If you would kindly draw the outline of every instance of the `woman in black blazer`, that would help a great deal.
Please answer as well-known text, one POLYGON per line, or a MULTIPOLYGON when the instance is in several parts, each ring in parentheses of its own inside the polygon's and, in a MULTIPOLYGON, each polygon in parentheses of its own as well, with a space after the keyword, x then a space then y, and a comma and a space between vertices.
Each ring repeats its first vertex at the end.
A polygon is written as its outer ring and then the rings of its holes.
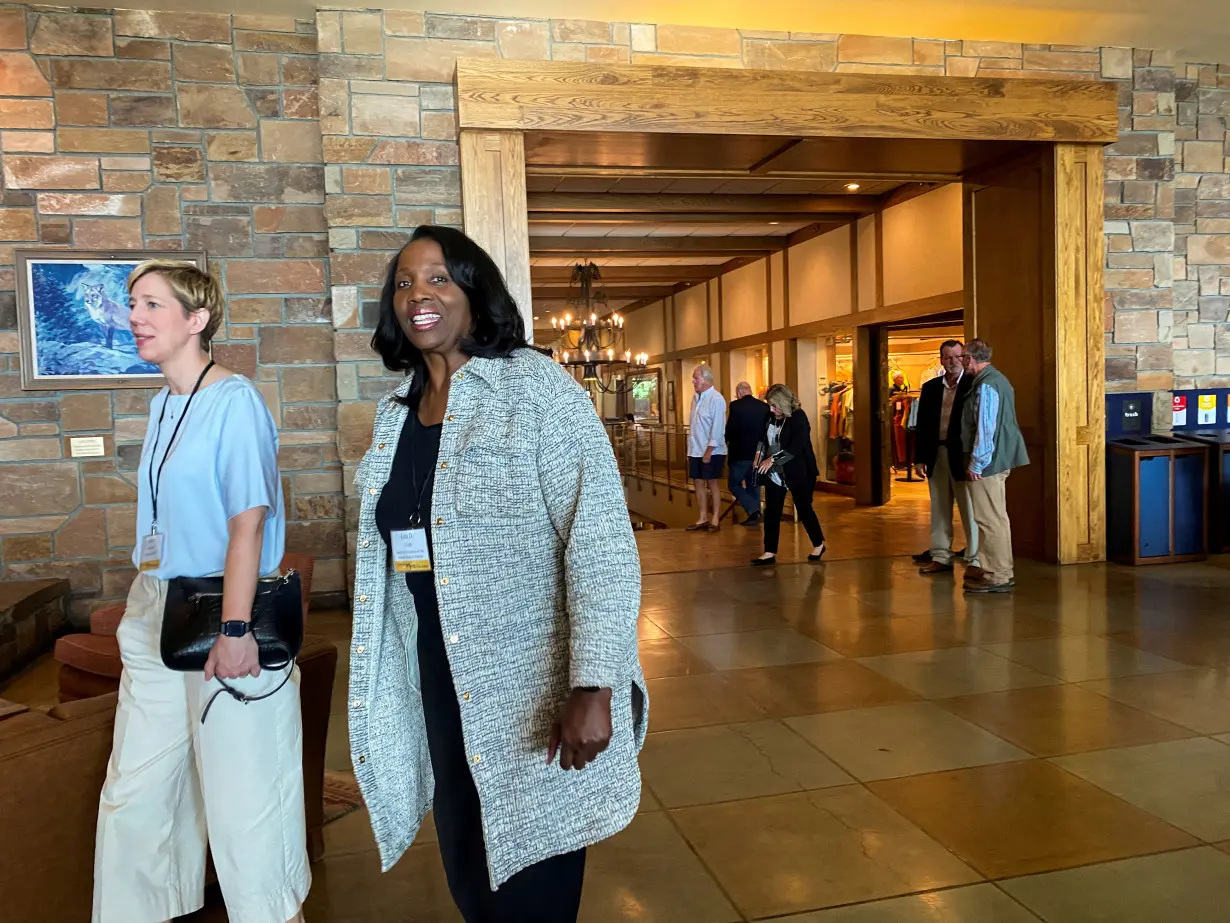
POLYGON ((764 554, 751 562, 755 567, 775 564, 785 498, 788 490, 793 498, 797 520, 803 524, 813 545, 808 561, 820 561, 826 549, 823 531, 813 507, 814 486, 819 475, 818 466, 811 440, 809 421, 794 394, 783 384, 772 385, 764 397, 771 410, 766 419, 763 439, 754 464, 765 489, 764 536, 764 554))

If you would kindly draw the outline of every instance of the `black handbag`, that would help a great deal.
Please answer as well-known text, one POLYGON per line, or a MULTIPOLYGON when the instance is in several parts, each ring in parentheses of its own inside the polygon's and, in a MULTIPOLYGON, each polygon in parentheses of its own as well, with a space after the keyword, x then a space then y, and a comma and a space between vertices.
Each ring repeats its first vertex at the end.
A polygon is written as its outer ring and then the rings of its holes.
MULTIPOLYGON (((169 580, 164 610, 160 645, 162 661, 169 669, 186 672, 203 671, 210 652, 221 630, 223 589, 223 577, 179 578, 169 580)), ((300 575, 291 569, 284 575, 258 580, 252 611, 250 631, 258 645, 261 669, 287 669, 287 675, 274 691, 258 696, 246 696, 217 678, 224 691, 245 704, 272 696, 290 679, 294 662, 303 644, 303 612, 300 575)), ((202 713, 202 722, 220 691, 210 701, 202 713)))

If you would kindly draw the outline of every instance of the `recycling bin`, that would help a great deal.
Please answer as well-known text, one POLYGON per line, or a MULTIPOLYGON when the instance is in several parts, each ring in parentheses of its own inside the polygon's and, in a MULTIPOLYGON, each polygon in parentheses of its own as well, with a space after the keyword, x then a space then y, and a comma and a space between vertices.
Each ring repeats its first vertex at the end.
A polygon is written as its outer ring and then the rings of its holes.
POLYGON ((1208 507, 1209 525, 1209 551, 1219 553, 1230 550, 1230 430, 1199 430, 1184 434, 1184 438, 1206 445, 1209 456, 1209 503, 1208 507))
POLYGON ((1108 528, 1108 555, 1112 560, 1131 565, 1170 563, 1204 560, 1208 553, 1208 449, 1206 445, 1176 436, 1146 435, 1118 438, 1109 441, 1107 454, 1108 528))

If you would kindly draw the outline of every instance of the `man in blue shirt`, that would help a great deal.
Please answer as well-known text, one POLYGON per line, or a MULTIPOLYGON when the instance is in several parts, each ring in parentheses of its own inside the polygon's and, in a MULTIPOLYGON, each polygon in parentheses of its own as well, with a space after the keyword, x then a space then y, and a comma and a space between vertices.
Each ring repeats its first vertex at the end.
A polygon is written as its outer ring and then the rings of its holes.
POLYGON ((749 486, 748 481, 753 475, 753 463, 758 445, 764 435, 769 408, 767 404, 753 396, 751 385, 745 381, 737 384, 735 389, 736 400, 731 403, 725 430, 725 437, 728 448, 729 474, 729 488, 747 515, 742 524, 750 527, 761 523, 760 485, 749 486))
POLYGON ((1009 592, 1015 583, 1011 531, 1006 504, 1006 481, 1011 470, 1029 463, 1024 441, 1017 422, 1013 389, 1007 378, 991 364, 992 349, 984 340, 974 339, 966 346, 964 358, 965 371, 972 379, 969 395, 962 410, 962 446, 967 463, 968 491, 974 519, 978 527, 981 574, 973 576, 967 571, 964 591, 974 594, 1009 592))
POLYGON ((726 402, 714 386, 713 373, 707 365, 700 365, 693 371, 692 379, 695 395, 692 401, 688 439, 689 476, 693 479, 698 502, 699 514, 697 522, 687 527, 688 531, 718 532, 720 516, 720 484, 727 452, 725 438, 726 402))

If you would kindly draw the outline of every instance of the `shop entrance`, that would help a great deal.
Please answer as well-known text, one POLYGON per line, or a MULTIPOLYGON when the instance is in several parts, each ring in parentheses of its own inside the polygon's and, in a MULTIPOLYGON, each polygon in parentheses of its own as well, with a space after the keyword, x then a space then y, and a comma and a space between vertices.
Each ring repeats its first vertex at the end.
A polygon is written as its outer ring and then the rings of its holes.
MULTIPOLYGON (((736 380, 784 381, 794 389, 813 420, 820 421, 819 341, 832 338, 834 371, 842 347, 850 350, 852 460, 838 447, 823 468, 863 506, 891 504, 896 476, 906 477, 898 494, 911 489, 905 447, 894 442, 893 417, 908 401, 891 397, 890 367, 934 338, 910 332, 910 325, 960 311, 961 332, 998 343, 996 361, 1026 396, 1020 415, 1034 464, 1009 486, 1014 519, 1022 519, 1021 551, 1065 563, 1103 557, 1100 146, 1117 137, 1116 97, 1111 85, 936 78, 724 71, 689 68, 462 61, 457 65, 462 181, 466 229, 495 255, 519 300, 545 323, 575 261, 603 259, 603 277, 661 379, 659 418, 676 427, 687 421, 691 367, 707 357, 728 399, 736 380), (893 287, 931 277, 933 265, 921 258, 911 272, 890 273, 885 212, 944 188, 959 198, 962 250, 955 281, 917 297, 893 287)), ((927 238, 926 225, 913 229, 914 240, 927 238)))

